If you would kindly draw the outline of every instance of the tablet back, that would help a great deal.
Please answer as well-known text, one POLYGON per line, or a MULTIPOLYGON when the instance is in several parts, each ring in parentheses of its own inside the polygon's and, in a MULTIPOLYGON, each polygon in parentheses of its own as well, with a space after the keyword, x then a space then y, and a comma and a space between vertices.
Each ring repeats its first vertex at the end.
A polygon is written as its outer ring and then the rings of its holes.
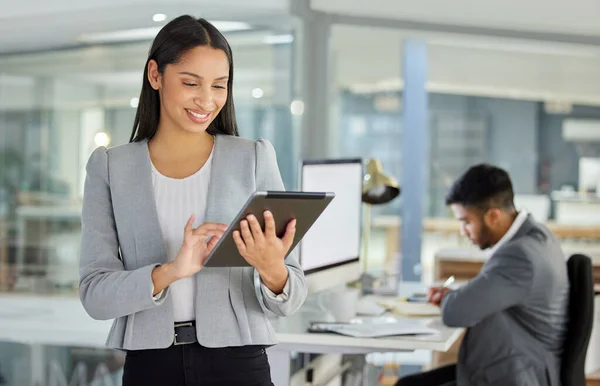
POLYGON ((275 220, 277 237, 282 237, 289 221, 296 218, 296 232, 293 244, 288 253, 292 251, 335 196, 334 193, 317 192, 265 191, 258 191, 251 196, 234 220, 205 263, 205 267, 244 267, 249 265, 239 253, 232 236, 234 230, 240 230, 240 221, 250 214, 255 215, 264 231, 264 211, 268 210, 272 212, 275 220))

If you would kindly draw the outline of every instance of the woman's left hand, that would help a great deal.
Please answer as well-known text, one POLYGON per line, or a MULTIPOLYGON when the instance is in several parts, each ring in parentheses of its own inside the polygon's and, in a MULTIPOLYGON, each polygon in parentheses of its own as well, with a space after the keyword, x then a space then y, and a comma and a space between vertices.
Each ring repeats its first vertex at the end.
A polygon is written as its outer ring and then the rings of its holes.
POLYGON ((263 279, 272 279, 272 281, 278 281, 279 276, 285 275, 285 280, 287 280, 287 269, 285 266, 284 259, 290 248, 294 240, 296 228, 296 219, 291 220, 287 225, 286 231, 282 238, 277 237, 275 226, 275 222, 272 214, 269 210, 264 212, 265 224, 265 228, 264 232, 255 216, 250 215, 245 219, 241 221, 241 231, 234 231, 233 237, 239 252, 245 259, 248 263, 256 269, 263 279))

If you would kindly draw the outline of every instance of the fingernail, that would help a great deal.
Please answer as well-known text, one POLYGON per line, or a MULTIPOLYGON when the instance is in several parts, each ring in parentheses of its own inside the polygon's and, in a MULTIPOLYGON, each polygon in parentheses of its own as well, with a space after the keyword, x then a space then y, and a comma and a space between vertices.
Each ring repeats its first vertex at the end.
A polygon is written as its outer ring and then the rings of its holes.
POLYGON ((249 220, 253 220, 254 218, 254 216, 252 215, 248 215, 247 218, 249 220))
POLYGON ((270 216, 273 214, 269 211, 267 209, 264 213, 265 216, 270 216))

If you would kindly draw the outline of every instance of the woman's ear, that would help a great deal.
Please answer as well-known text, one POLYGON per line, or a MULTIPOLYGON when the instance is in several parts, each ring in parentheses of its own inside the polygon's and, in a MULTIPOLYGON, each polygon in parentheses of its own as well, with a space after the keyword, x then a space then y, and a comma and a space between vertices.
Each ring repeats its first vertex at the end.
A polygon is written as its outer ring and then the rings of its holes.
POLYGON ((161 75, 158 69, 158 65, 156 61, 152 59, 148 62, 147 72, 148 74, 148 80, 151 86, 154 90, 159 90, 161 83, 161 75))

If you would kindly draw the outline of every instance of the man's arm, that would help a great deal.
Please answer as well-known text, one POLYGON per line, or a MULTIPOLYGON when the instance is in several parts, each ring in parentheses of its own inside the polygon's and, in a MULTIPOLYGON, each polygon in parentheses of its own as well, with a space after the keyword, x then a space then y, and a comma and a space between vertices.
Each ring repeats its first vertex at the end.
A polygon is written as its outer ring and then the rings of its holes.
POLYGON ((533 266, 520 246, 510 246, 500 250, 488 261, 486 269, 479 274, 472 280, 457 290, 448 292, 441 301, 441 311, 443 322, 447 325, 453 327, 471 327, 487 317, 522 302, 528 294, 532 285, 533 275, 533 266))

